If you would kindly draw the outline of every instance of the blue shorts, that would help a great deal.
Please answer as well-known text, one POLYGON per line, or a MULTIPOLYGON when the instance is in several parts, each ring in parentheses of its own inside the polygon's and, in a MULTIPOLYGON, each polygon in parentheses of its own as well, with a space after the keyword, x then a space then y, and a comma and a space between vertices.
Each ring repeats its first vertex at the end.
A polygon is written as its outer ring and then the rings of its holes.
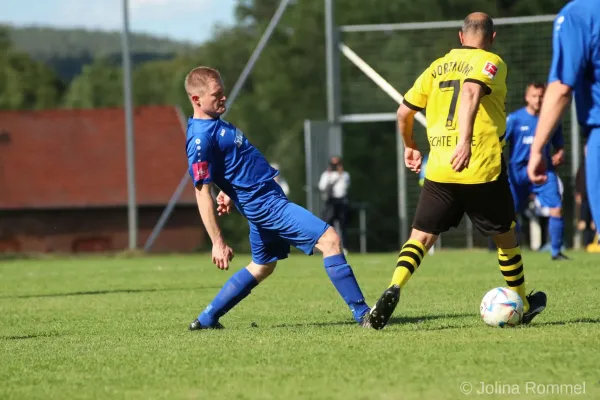
POLYGON ((245 215, 249 222, 250 232, 249 237, 253 262, 262 265, 287 258, 290 251, 291 245, 311 256, 315 246, 319 239, 329 227, 327 223, 299 205, 289 201, 278 184, 273 181, 265 182, 252 200, 243 205, 237 205, 241 212, 245 215))
POLYGON ((529 203, 529 195, 534 193, 536 205, 543 210, 545 209, 561 207, 562 203, 562 185, 558 177, 554 171, 547 171, 548 180, 543 184, 539 185, 533 184, 529 181, 526 168, 511 168, 509 172, 509 180, 515 206, 516 213, 522 213, 527 207, 529 203))

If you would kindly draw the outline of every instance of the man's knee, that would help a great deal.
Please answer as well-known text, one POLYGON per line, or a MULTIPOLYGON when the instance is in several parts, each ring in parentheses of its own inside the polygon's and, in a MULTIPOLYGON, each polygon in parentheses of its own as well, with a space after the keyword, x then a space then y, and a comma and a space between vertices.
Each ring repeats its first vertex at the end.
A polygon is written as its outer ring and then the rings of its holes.
POLYGON ((411 233, 410 239, 412 240, 416 240, 420 242, 429 250, 435 243, 436 242, 439 235, 434 234, 425 232, 415 229, 413 229, 411 233))
POLYGON ((518 246, 518 242, 514 228, 511 228, 509 231, 493 236, 493 240, 497 247, 507 249, 514 248, 518 246))
POLYGON ((252 262, 246 267, 248 270, 254 277, 258 282, 260 282, 265 279, 273 273, 277 264, 277 261, 266 264, 257 264, 252 262))
POLYGON ((339 252, 341 251, 341 241, 340 237, 336 231, 330 226, 319 239, 316 245, 317 249, 318 249, 326 256, 332 253, 339 252))

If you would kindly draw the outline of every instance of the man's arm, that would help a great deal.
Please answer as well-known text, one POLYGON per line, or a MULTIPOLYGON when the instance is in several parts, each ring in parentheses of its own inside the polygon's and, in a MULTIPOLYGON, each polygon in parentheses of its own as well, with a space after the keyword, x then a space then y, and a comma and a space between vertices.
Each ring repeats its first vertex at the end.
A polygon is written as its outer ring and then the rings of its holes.
POLYGON ((459 136, 459 143, 467 143, 470 145, 472 141, 474 123, 481 99, 485 93, 483 87, 479 84, 471 82, 465 82, 461 90, 461 96, 458 114, 459 136))
POLYGON ((544 99, 540 113, 539 120, 536 130, 534 140, 531 147, 532 152, 541 154, 545 145, 548 143, 551 137, 571 99, 572 89, 558 80, 549 84, 544 95, 544 99))
POLYGON ((565 155, 564 154, 564 137, 563 132, 562 125, 563 124, 559 123, 553 135, 551 140, 552 146, 555 152, 552 156, 552 165, 557 166, 563 163, 565 155))
POLYGON ((428 67, 417 79, 411 89, 405 94, 403 102, 398 109, 397 113, 398 127, 403 138, 405 149, 404 159, 406 167, 417 174, 421 171, 422 156, 414 139, 413 133, 414 119, 415 114, 426 108, 429 95, 431 91, 433 82, 432 75, 428 67))
POLYGON ((572 89, 581 77, 584 71, 587 58, 586 52, 589 47, 591 35, 586 29, 586 25, 581 19, 581 15, 574 14, 564 8, 555 21, 554 26, 552 62, 550 68, 548 80, 550 82, 545 93, 534 140, 532 144, 528 168, 528 176, 533 183, 540 184, 547 180, 545 164, 542 153, 563 113, 571 100, 572 89))
POLYGON ((203 223, 212 242, 218 241, 222 241, 221 231, 218 225, 215 214, 215 207, 211 192, 211 184, 205 184, 199 183, 196 187, 195 193, 198 207, 203 223))
POLYGON ((399 106, 397 113, 398 127, 402 136, 405 148, 404 154, 405 166, 415 173, 421 173, 422 156, 414 139, 413 127, 414 125, 414 115, 419 111, 409 103, 405 102, 399 106))
POLYGON ((454 171, 459 172, 468 167, 471 154, 471 146, 473 134, 474 123, 481 99, 485 94, 483 86, 474 82, 464 82, 461 91, 460 103, 458 113, 459 138, 456 149, 451 159, 452 166, 454 171))
POLYGON ((211 183, 198 183, 195 192, 198 208, 204 225, 213 245, 212 255, 213 261, 220 269, 228 269, 229 262, 233 257, 233 251, 225 243, 218 225, 215 213, 215 204, 211 194, 211 183))
POLYGON ((399 106, 397 113, 397 117, 398 127, 402 136, 405 148, 417 149, 417 145, 414 139, 413 126, 414 128, 414 116, 418 111, 414 109, 410 108, 404 103, 399 106))

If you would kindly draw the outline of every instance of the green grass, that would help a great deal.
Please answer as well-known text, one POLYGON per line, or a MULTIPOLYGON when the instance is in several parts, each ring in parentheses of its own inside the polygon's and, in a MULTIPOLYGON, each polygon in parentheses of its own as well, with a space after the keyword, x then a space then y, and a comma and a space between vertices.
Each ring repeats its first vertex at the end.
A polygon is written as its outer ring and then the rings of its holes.
MULTIPOLYGON (((227 329, 222 331, 187 332, 187 325, 211 299, 232 272, 220 272, 210 262, 209 256, 154 256, 145 258, 80 258, 36 259, 0 262, 0 399, 459 399, 468 397, 506 398, 507 386, 495 394, 476 395, 482 383, 510 386, 510 390, 519 389, 520 399, 564 398, 527 392, 526 382, 545 384, 585 384, 585 394, 568 398, 600 398, 600 296, 597 293, 600 256, 574 253, 575 262, 550 263, 548 254, 525 253, 526 275, 529 287, 545 290, 550 298, 548 309, 527 328, 496 329, 488 327, 479 318, 479 303, 486 290, 504 285, 493 255, 485 252, 445 251, 428 258, 407 286, 392 324, 382 331, 362 329, 352 323, 349 312, 329 281, 319 258, 296 255, 281 263, 277 272, 221 321, 227 329), (462 381, 473 384, 473 393, 469 397, 460 392, 462 381)), ((349 257, 369 303, 373 303, 390 280, 395 260, 394 254, 349 257)), ((239 255, 235 260, 238 266, 248 257, 239 255)))

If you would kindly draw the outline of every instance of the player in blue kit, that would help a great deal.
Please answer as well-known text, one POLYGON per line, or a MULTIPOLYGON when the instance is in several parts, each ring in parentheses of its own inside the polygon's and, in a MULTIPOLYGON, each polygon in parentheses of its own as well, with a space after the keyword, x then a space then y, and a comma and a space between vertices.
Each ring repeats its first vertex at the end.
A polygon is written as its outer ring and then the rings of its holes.
POLYGON ((544 147, 544 159, 548 166, 547 179, 543 184, 532 184, 527 175, 527 166, 544 93, 545 85, 541 83, 532 83, 527 86, 525 93, 526 106, 510 114, 507 119, 506 141, 509 146, 509 180, 517 214, 523 213, 528 203, 530 194, 534 194, 541 207, 549 210, 549 229, 551 244, 551 254, 552 260, 569 260, 561 251, 563 242, 565 224, 562 214, 562 199, 559 180, 554 168, 564 160, 564 140, 562 126, 559 124, 551 139, 552 146, 557 152, 551 156, 550 143, 544 147))
POLYGON ((201 314, 189 326, 190 330, 222 328, 219 319, 249 294, 251 290, 273 272, 279 260, 287 258, 292 245, 310 256, 315 247, 323 253, 325 269, 333 284, 349 307, 356 321, 363 326, 369 327, 369 309, 353 273, 342 252, 340 237, 332 227, 305 209, 289 201, 274 179, 278 174, 237 127, 219 118, 225 111, 225 96, 223 83, 219 71, 206 67, 199 67, 192 70, 185 79, 185 88, 194 110, 194 115, 188 120, 187 137, 187 149, 189 172, 192 177, 201 218, 212 242, 212 261, 219 269, 227 270, 234 252, 226 243, 219 228, 215 215, 215 203, 210 190, 214 184, 221 190, 216 199, 218 215, 229 214, 233 204, 249 221, 252 261, 245 268, 235 273, 201 314))
MULTIPOLYGON (((544 147, 549 140, 563 113, 568 106, 574 91, 578 121, 587 140, 586 174, 586 183, 592 216, 598 228, 600 219, 600 155, 600 0, 573 0, 560 11, 554 23, 553 54, 549 75, 549 81, 539 118, 528 167, 528 174, 532 182, 540 184, 545 182, 548 178, 543 152, 544 147)), ((594 247, 600 251, 600 246, 597 242, 594 247)))

